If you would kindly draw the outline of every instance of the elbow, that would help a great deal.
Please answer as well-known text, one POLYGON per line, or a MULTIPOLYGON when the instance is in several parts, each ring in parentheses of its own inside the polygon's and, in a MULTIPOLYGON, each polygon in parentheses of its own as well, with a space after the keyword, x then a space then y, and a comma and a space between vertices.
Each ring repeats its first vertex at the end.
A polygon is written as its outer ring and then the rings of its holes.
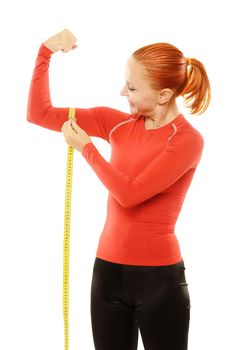
POLYGON ((35 118, 34 118, 33 114, 32 114, 28 111, 27 110, 26 119, 27 121, 31 123, 34 123, 35 122, 35 118))
POLYGON ((127 208, 128 209, 137 205, 136 200, 135 202, 134 196, 128 195, 123 195, 121 199, 119 201, 120 205, 124 208, 127 208))
POLYGON ((32 115, 34 114, 32 114, 28 112, 27 112, 26 116, 26 120, 31 123, 35 123, 35 117, 32 115))
POLYGON ((53 108, 50 103, 49 105, 48 105, 44 103, 37 103, 35 99, 36 98, 29 97, 28 100, 26 115, 26 120, 29 122, 36 124, 40 124, 43 119, 45 119, 45 120, 49 118, 51 113, 53 113, 53 108))
POLYGON ((37 118, 35 114, 27 112, 26 119, 27 121, 34 124, 38 124, 39 123, 39 119, 38 116, 37 118))
POLYGON ((119 201, 120 205, 124 208, 130 208, 129 204, 124 201, 119 201))
POLYGON ((26 116, 26 120, 29 122, 33 122, 33 116, 32 111, 30 105, 30 104, 28 101, 26 116))
MULTIPOLYGON (((48 126, 49 125, 48 121, 50 116, 50 109, 42 110, 36 109, 38 110, 33 109, 28 107, 27 110, 26 116, 26 120, 29 122, 37 125, 40 126, 54 130, 55 129, 48 126)), ((56 129, 56 131, 61 131, 61 127, 59 130, 56 129)))
POLYGON ((119 202, 122 207, 128 209, 134 207, 140 203, 141 202, 141 198, 140 200, 139 196, 138 192, 136 188, 132 186, 132 178, 131 180, 128 184, 128 186, 123 186, 121 190, 121 194, 119 191, 117 201, 119 202))
POLYGON ((138 197, 136 193, 135 195, 134 192, 131 196, 128 192, 125 196, 124 194, 119 201, 119 202, 123 208, 129 209, 130 208, 136 207, 136 206, 141 204, 146 201, 151 199, 151 197, 145 198, 139 196, 138 197))

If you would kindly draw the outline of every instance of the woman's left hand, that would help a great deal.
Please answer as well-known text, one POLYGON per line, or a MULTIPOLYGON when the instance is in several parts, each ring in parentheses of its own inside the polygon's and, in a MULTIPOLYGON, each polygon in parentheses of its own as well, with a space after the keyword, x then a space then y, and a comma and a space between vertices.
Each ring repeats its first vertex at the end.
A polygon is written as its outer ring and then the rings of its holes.
POLYGON ((71 146, 77 150, 82 153, 83 148, 87 143, 92 142, 91 138, 88 135, 84 130, 80 128, 74 119, 70 119, 65 122, 64 123, 61 129, 63 133, 66 143, 70 146, 71 146))

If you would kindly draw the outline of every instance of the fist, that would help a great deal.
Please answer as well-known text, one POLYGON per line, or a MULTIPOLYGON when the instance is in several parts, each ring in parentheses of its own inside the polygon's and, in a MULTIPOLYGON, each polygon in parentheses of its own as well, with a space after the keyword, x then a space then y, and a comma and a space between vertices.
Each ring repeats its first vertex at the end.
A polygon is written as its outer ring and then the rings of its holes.
POLYGON ((77 39, 66 27, 64 30, 47 39, 44 43, 45 46, 51 50, 51 51, 56 52, 60 50, 64 52, 68 52, 70 50, 77 48, 77 45, 75 44, 77 40, 77 39))

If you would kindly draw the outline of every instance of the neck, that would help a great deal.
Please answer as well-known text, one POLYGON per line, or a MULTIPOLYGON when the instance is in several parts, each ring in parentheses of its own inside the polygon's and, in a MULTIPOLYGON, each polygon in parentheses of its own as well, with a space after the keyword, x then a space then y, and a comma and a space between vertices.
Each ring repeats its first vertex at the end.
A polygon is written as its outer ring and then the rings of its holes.
POLYGON ((176 104, 175 99, 171 104, 163 105, 157 105, 155 109, 151 115, 145 115, 145 120, 148 119, 151 121, 152 128, 155 128, 160 127, 168 123, 177 117, 180 113, 180 112, 176 104))

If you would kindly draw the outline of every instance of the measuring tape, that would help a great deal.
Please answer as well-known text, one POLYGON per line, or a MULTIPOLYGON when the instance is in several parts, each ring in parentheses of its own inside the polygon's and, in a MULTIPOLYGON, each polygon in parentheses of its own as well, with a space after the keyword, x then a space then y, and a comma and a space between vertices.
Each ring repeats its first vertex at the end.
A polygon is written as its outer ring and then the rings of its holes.
MULTIPOLYGON (((70 245, 70 227, 71 209, 72 187, 73 162, 74 149, 72 146, 68 146, 67 162, 66 175, 66 182, 65 201, 64 224, 64 245, 63 278, 63 308, 64 328, 64 332, 65 350, 69 350, 69 267, 70 245)), ((69 108, 69 119, 75 119, 75 108, 69 108)))

